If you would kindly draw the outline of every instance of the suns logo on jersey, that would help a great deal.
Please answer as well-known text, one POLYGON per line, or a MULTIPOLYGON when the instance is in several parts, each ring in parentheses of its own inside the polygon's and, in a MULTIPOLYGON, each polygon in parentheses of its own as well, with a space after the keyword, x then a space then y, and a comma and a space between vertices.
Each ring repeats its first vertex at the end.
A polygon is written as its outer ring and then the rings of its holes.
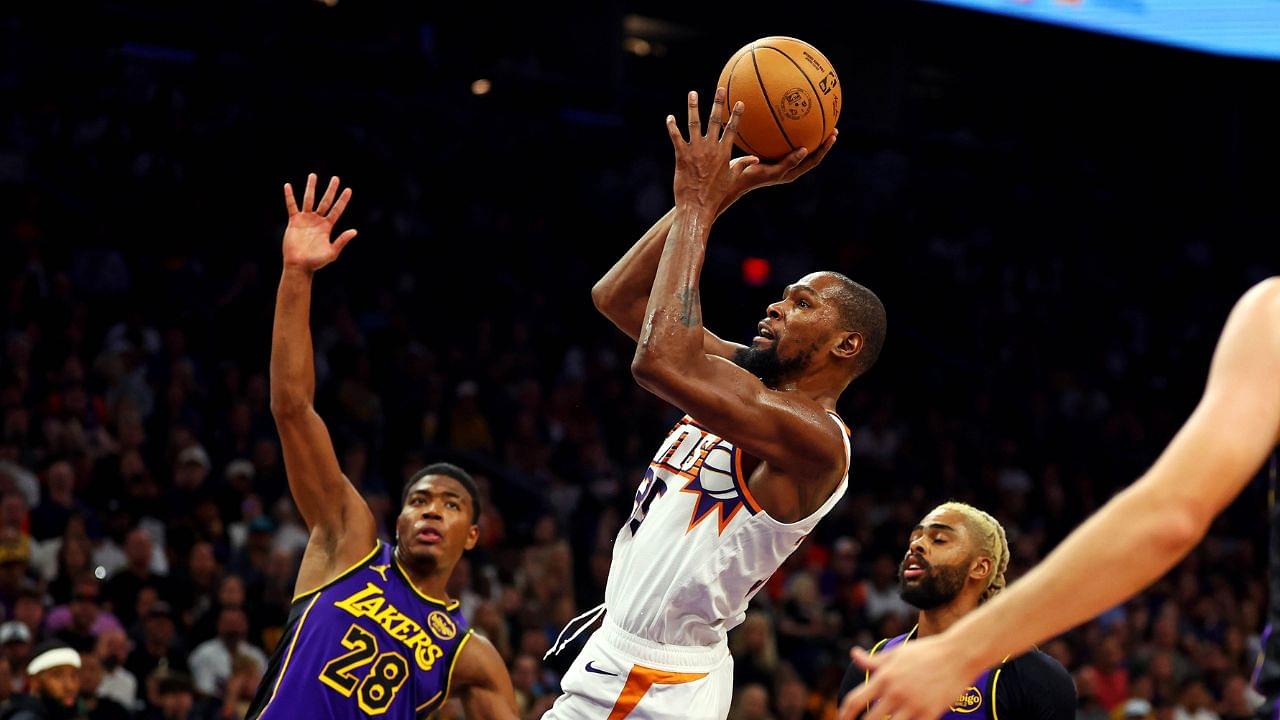
POLYGON ((719 437, 705 430, 686 418, 684 422, 673 430, 653 458, 650 470, 656 475, 665 475, 670 480, 684 480, 684 485, 679 492, 695 495, 695 500, 686 532, 690 532, 710 516, 716 515, 717 532, 721 534, 745 504, 739 485, 739 470, 736 466, 733 448, 719 437))

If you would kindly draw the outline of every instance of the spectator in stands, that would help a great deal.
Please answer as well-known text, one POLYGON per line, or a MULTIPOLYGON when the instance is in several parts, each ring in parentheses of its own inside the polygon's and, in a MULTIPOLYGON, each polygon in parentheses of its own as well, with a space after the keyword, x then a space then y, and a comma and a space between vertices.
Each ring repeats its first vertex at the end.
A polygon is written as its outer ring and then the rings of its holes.
POLYGON ((138 680, 125 666, 129 651, 129 640, 123 631, 113 629, 101 632, 94 653, 102 669, 102 678, 95 690, 103 697, 111 699, 130 712, 136 709, 138 698, 138 680))
POLYGON ((240 658, 246 658, 257 667, 258 672, 265 672, 267 661, 265 654, 246 640, 249 630, 248 620, 244 610, 237 606, 225 606, 220 612, 217 625, 217 636, 196 647, 192 652, 188 661, 196 689, 207 696, 220 697, 240 658))
POLYGON ((160 598, 174 597, 173 589, 167 578, 152 571, 153 542, 150 533, 144 528, 139 526, 129 531, 126 536, 124 550, 127 564, 108 580, 103 587, 103 595, 109 604, 111 611, 125 627, 131 626, 137 618, 138 595, 144 587, 152 587, 160 598))
POLYGON ((101 584, 92 572, 86 571, 77 578, 70 602, 49 612, 45 622, 46 630, 84 655, 96 649, 99 636, 108 631, 124 632, 120 622, 110 613, 102 610, 101 584))
POLYGON ((76 704, 79 693, 81 660, 78 653, 64 643, 56 641, 47 641, 35 648, 26 669, 29 687, 27 694, 13 696, 2 716, 6 720, 56 720, 69 719, 76 716, 76 704))

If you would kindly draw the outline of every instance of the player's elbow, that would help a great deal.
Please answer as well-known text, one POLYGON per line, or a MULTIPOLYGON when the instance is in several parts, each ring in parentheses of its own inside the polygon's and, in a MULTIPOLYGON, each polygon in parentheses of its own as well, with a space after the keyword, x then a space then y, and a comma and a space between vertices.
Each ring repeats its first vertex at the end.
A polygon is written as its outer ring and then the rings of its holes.
POLYGON ((1162 527, 1155 535, 1153 541, 1161 554, 1171 558, 1183 558, 1197 545, 1207 532, 1209 521, 1204 518, 1200 508, 1193 502, 1182 501, 1172 504, 1162 515, 1162 527))
POLYGON ((666 386, 673 374, 673 369, 670 362, 661 352, 649 347, 645 343, 641 343, 637 348, 631 364, 631 371, 634 379, 643 387, 651 391, 657 388, 666 386))
POLYGON ((631 372, 633 377, 642 387, 646 387, 657 378, 660 372, 659 363, 650 353, 642 349, 638 349, 631 362, 631 372))
POLYGON ((278 422, 290 420, 301 416, 311 409, 311 401, 302 394, 282 392, 273 390, 270 399, 270 408, 273 418, 278 422))
POLYGON ((608 312, 612 295, 607 284, 603 278, 591 288, 591 296, 593 304, 597 310, 608 316, 608 312))
POLYGON ((1136 499, 1135 514, 1140 513, 1151 521, 1145 527, 1144 546, 1156 556, 1175 562, 1187 554, 1197 545, 1207 532, 1212 516, 1195 497, 1172 495, 1165 493, 1153 493, 1150 488, 1142 487, 1136 499))
POLYGON ((594 307, 605 317, 616 324, 622 325, 628 315, 631 306, 621 299, 616 289, 603 278, 592 287, 591 296, 594 307))

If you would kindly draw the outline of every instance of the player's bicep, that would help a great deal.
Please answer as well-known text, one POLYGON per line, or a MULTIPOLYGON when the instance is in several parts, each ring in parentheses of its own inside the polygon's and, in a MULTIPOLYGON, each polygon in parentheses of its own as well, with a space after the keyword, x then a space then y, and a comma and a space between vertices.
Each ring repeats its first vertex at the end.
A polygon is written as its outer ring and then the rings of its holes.
POLYGON ((1176 495, 1205 522, 1228 504, 1247 484, 1275 446, 1280 432, 1280 333, 1280 283, 1272 282, 1258 286, 1244 296, 1230 315, 1216 351, 1204 394, 1196 409, 1149 474, 1165 490, 1176 495))
POLYGON ((638 381, 648 389, 695 418, 749 454, 785 471, 803 475, 819 475, 843 458, 843 443, 834 424, 826 419, 825 413, 797 402, 795 398, 768 388, 757 378, 728 360, 717 356, 703 355, 687 367, 675 368, 664 366, 652 374, 637 377, 638 381))
POLYGON ((474 634, 463 649, 458 661, 456 680, 459 686, 459 693, 467 717, 513 719, 519 716, 512 682, 501 657, 490 641, 481 636, 474 634))
POLYGON ((312 408, 292 416, 277 419, 289 488, 301 515, 312 533, 340 548, 353 547, 357 553, 367 552, 376 535, 375 523, 367 504, 342 473, 327 429, 323 421, 312 408))
POLYGON ((1239 301, 1229 317, 1215 353, 1202 402, 1207 411, 1226 420, 1244 423, 1237 429, 1244 432, 1252 446, 1264 446, 1269 451, 1280 439, 1280 278, 1274 278, 1253 288, 1239 301))

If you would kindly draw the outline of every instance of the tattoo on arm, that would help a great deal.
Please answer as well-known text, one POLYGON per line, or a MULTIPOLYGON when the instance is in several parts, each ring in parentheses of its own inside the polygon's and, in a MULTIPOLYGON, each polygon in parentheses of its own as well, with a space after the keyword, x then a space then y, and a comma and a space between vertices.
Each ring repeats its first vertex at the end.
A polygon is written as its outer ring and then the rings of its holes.
POLYGON ((680 319, 683 326, 688 327, 692 327, 701 324, 700 297, 699 291, 697 287, 685 287, 681 293, 681 310, 680 319))

